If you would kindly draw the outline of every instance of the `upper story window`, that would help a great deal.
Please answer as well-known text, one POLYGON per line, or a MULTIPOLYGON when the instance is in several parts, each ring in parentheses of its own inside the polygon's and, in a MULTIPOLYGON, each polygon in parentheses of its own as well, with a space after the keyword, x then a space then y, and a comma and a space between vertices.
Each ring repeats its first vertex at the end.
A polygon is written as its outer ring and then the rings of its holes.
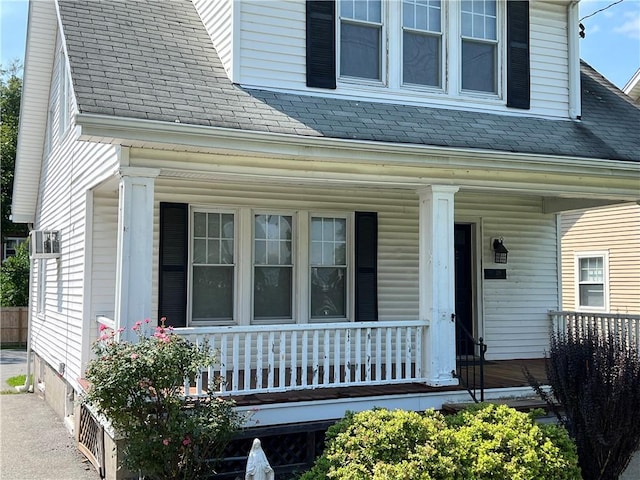
POLYGON ((461 85, 463 90, 468 90, 498 94, 497 66, 498 62, 498 33, 496 0, 467 0, 461 2, 461 70, 462 78, 461 85))
POLYGON ((381 0, 342 0, 340 4, 340 75, 375 80, 382 80, 382 46, 383 42, 382 7, 381 0))
POLYGON ((404 0, 402 6, 402 74, 403 84, 425 85, 438 87, 442 87, 442 6, 440 0, 404 0))

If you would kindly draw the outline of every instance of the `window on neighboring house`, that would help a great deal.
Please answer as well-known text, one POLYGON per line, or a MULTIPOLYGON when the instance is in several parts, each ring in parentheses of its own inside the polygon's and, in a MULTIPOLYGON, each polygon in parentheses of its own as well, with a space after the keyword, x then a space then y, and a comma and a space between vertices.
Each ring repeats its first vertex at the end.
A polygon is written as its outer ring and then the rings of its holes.
POLYGON ((581 309, 592 309, 603 310, 607 308, 607 254, 582 254, 577 256, 577 290, 576 294, 578 307, 581 309))
POLYGON ((353 77, 375 80, 382 80, 382 51, 383 39, 382 16, 382 5, 381 0, 341 0, 340 5, 340 76, 353 77))
POLYGON ((234 318, 235 264, 235 218, 233 213, 225 212, 211 212, 195 211, 192 218, 193 224, 192 249, 192 298, 191 317, 194 322, 210 321, 219 322, 232 322, 234 318))
POLYGON ((441 65, 442 61, 442 9, 440 0, 403 0, 402 8, 403 46, 403 72, 403 84, 410 84, 442 87, 441 65))
POLYGON ((497 46, 498 42, 497 25, 497 11, 496 0, 462 0, 461 5, 461 59, 462 89, 482 92, 497 93, 497 46))
POLYGON ((347 318, 347 287, 348 283, 347 268, 347 223, 346 218, 325 217, 311 217, 310 238, 311 242, 310 251, 310 282, 311 288, 310 297, 311 319, 336 318, 347 318))
POLYGON ((19 245, 27 241, 27 238, 19 237, 6 237, 3 250, 3 260, 9 257, 17 255, 17 249, 19 245))
POLYGON ((254 218, 253 293, 253 319, 257 321, 280 320, 293 320, 292 310, 293 296, 293 218, 289 215, 266 214, 255 214, 254 218))

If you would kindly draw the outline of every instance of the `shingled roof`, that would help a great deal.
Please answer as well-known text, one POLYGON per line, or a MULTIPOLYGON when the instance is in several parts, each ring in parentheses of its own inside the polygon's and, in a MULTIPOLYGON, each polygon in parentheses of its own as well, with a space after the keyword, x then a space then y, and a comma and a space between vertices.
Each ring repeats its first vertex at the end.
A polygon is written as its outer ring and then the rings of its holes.
POLYGON ((640 110, 610 83, 586 64, 582 64, 583 121, 554 120, 344 99, 247 89, 230 83, 216 51, 191 1, 59 0, 60 12, 79 113, 103 114, 132 119, 144 119, 293 135, 441 146, 578 157, 640 161, 640 110))

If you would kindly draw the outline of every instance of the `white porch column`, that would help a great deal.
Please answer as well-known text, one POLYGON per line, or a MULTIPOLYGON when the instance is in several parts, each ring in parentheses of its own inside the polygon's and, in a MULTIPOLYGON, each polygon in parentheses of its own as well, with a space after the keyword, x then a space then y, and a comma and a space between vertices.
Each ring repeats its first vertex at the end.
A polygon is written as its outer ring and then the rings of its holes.
POLYGON ((458 186, 447 186, 434 185, 418 190, 419 199, 419 319, 428 324, 423 343, 423 359, 422 370, 428 384, 436 386, 455 385, 459 382, 453 375, 455 368, 455 326, 451 316, 455 311, 454 226, 454 195, 458 190, 458 186))
POLYGON ((126 167, 120 170, 118 225, 117 242, 115 312, 115 321, 116 327, 125 329, 119 337, 124 339, 133 340, 137 338, 131 327, 139 320, 143 320, 151 317, 152 293, 153 246, 154 181, 159 173, 158 169, 126 167))

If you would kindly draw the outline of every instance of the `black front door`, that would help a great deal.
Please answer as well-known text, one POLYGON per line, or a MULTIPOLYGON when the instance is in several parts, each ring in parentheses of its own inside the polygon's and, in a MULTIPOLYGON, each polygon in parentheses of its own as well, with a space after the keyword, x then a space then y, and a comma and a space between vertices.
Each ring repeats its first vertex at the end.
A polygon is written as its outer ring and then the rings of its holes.
POLYGON ((455 302, 456 314, 458 322, 456 326, 456 355, 472 355, 474 352, 473 343, 464 332, 460 325, 462 325, 470 334, 474 335, 473 322, 473 291, 472 268, 472 250, 471 246, 472 240, 472 232, 471 225, 465 224, 455 224, 454 234, 455 252, 455 302))

